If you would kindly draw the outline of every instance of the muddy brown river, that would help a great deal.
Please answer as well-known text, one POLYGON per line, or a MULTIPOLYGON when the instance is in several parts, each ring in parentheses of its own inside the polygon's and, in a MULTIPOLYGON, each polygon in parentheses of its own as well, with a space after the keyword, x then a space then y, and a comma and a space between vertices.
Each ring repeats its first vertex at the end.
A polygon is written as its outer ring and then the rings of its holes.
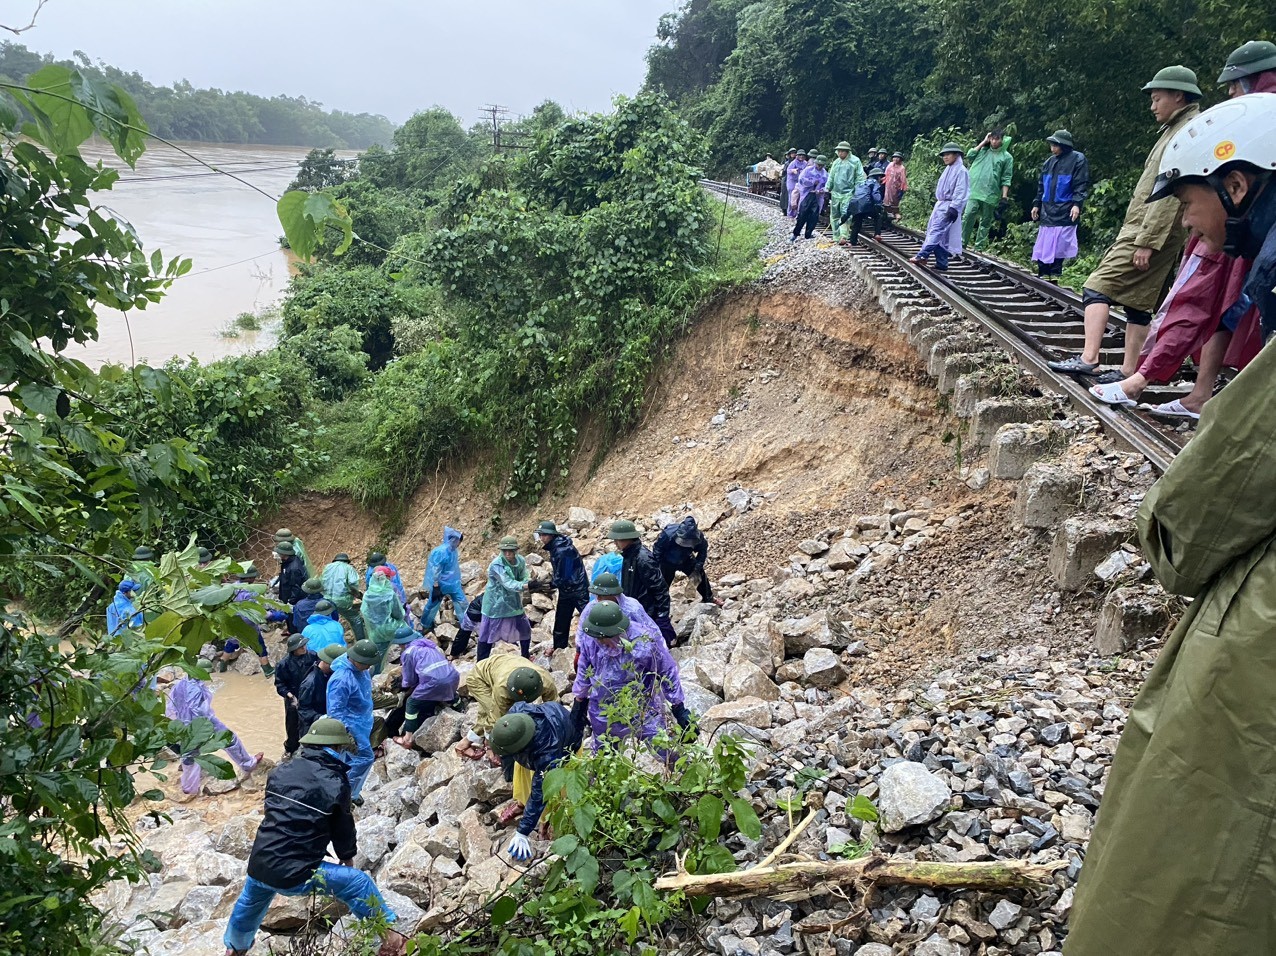
POLYGON ((238 735, 251 754, 262 752, 276 762, 281 757, 285 738, 283 701, 275 691, 273 679, 258 675, 251 677, 229 672, 222 674, 213 673, 213 708, 218 717, 238 735))

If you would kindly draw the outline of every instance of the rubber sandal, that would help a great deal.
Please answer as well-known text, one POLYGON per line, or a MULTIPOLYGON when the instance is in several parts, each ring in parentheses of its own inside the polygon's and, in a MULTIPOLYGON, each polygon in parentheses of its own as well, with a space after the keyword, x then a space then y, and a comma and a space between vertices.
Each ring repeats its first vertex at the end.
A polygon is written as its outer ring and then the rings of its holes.
POLYGON ((497 812, 497 820, 502 826, 507 825, 520 816, 524 810, 524 806, 516 801, 511 800, 510 802, 502 806, 497 812))
POLYGON ((1077 374, 1092 375, 1099 367, 1097 363, 1092 364, 1086 362, 1079 356, 1072 356, 1065 360, 1047 363, 1048 367, 1053 370, 1070 374, 1077 374))
POLYGON ((1130 399, 1119 384, 1113 383, 1092 386, 1089 390, 1091 394, 1106 404, 1121 407, 1132 407, 1137 404, 1134 400, 1130 399))
POLYGON ((1145 404, 1138 405, 1140 409, 1145 411, 1149 414, 1169 419, 1188 420, 1199 420, 1200 415, 1183 406, 1180 400, 1175 400, 1157 405, 1145 404))
POLYGON ((1120 369, 1113 369, 1100 374, 1095 379, 1095 384, 1100 385, 1105 385, 1118 383, 1125 380, 1126 376, 1120 369))
POLYGON ((466 742, 456 748, 456 752, 465 759, 478 761, 482 759, 485 755, 485 751, 481 748, 466 742))

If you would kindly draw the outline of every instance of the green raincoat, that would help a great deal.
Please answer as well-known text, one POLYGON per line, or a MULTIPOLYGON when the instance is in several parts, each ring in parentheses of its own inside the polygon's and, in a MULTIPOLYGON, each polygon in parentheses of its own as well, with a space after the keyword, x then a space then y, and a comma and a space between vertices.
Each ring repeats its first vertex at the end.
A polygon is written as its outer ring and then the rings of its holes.
POLYGON ((865 180, 866 174, 861 160, 851 152, 846 159, 836 158, 829 168, 826 188, 830 191, 830 221, 836 236, 840 237, 843 228, 839 224, 853 197, 856 187, 865 180))
POLYGON ((399 627, 405 620, 403 607, 387 576, 378 569, 372 576, 362 600, 360 611, 364 624, 367 638, 377 644, 383 659, 399 627))
POLYGON ((1270 388, 1276 373, 1276 348, 1268 347, 1205 408, 1198 432, 1144 499, 1138 519, 1142 550, 1167 591, 1195 598, 1163 650, 1132 710, 1114 760, 1075 898, 1065 956, 1253 956, 1276 953, 1276 844, 1271 826, 1276 815, 1276 425, 1270 388))
POLYGON ((1099 264, 1084 283, 1085 287, 1102 294, 1122 305, 1146 312, 1155 312, 1168 274, 1178 260, 1187 232, 1180 222, 1180 204, 1175 198, 1146 203, 1155 182, 1162 156, 1169 142, 1178 131, 1200 112, 1198 104, 1192 103, 1182 109, 1163 127, 1159 138, 1145 160, 1145 165, 1128 205, 1123 224, 1113 245, 1108 248, 1099 264), (1153 250, 1148 271, 1139 271, 1132 264, 1133 255, 1139 247, 1153 250))
POLYGON ((488 584, 483 594, 482 605, 482 616, 489 618, 504 618, 515 617, 523 614, 522 599, 522 592, 527 588, 529 577, 525 559, 522 555, 516 555, 513 563, 507 562, 503 555, 497 555, 488 567, 488 584))
POLYGON ((1010 186, 1013 176, 1014 162, 1009 150, 1012 137, 1004 136, 1000 148, 996 149, 986 146, 977 149, 967 157, 970 181, 970 193, 963 215, 963 244, 985 249, 989 239, 989 232, 1002 196, 1002 188, 1010 186))

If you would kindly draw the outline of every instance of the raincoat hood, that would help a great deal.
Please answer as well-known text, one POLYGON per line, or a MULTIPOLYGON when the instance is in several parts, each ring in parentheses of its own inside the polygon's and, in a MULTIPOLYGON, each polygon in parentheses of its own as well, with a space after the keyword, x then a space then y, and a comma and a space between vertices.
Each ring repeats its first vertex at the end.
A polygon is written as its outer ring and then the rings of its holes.
POLYGON ((443 543, 454 548, 458 546, 463 536, 461 532, 449 526, 445 526, 444 532, 443 543))

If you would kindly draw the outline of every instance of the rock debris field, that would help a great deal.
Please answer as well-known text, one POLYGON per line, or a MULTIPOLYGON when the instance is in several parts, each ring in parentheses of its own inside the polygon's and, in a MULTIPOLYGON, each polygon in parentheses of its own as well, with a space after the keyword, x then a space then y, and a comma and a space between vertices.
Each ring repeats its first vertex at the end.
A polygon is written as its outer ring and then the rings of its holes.
MULTIPOLYGON (((604 529, 614 517, 634 517, 650 544, 661 527, 693 512, 714 543, 708 568, 724 607, 696 603, 680 579, 673 587, 674 621, 689 643, 675 649, 689 710, 698 715, 701 734, 737 734, 755 743, 747 794, 763 822, 762 839, 727 838, 741 869, 757 864, 790 835, 795 798, 815 815, 782 859, 828 861, 857 846, 889 858, 957 863, 1010 860, 1057 865, 1049 890, 984 892, 891 885, 784 903, 768 899, 715 901, 694 928, 676 927, 660 943, 666 951, 744 956, 809 953, 815 956, 1025 956, 1061 953, 1075 883, 1128 709, 1178 608, 1154 585, 1133 543, 1132 516, 1154 476, 1140 459, 1111 449, 1095 423, 1034 397, 1033 414, 1004 422, 959 461, 929 495, 873 491, 871 508, 834 514, 793 534, 772 566, 734 572, 732 554, 763 533, 772 547, 782 524, 768 517, 784 491, 725 486, 716 501, 672 505, 650 514, 604 515, 573 507, 564 516, 587 563, 605 550, 604 529), (849 811, 860 795, 873 803, 879 819, 865 822, 849 811)), ((358 807, 359 865, 372 873, 408 928, 440 926, 457 907, 476 904, 520 875, 501 850, 509 835, 492 812, 512 795, 499 769, 462 760, 454 750, 474 716, 446 710, 422 726, 412 751, 387 742, 358 807)), ((162 862, 146 886, 115 886, 99 901, 144 953, 221 956, 223 927, 240 887, 261 810, 261 778, 217 784, 194 802, 166 807, 172 822, 137 821, 144 844, 162 862)), ((784 223, 776 223, 760 288, 844 303, 864 296, 846 251, 815 241, 788 244, 784 223)), ((571 651, 548 654, 552 601, 532 595, 533 653, 568 693, 571 651)), ((310 900, 278 898, 264 923, 265 940, 280 949, 318 910, 310 900)), ((342 932, 350 920, 332 903, 324 911, 342 932)), ((753 203, 732 201, 750 215, 779 218, 753 203)), ((471 561, 462 570, 472 591, 482 566, 471 561)), ((548 577, 548 564, 532 552, 533 573, 548 577)))

